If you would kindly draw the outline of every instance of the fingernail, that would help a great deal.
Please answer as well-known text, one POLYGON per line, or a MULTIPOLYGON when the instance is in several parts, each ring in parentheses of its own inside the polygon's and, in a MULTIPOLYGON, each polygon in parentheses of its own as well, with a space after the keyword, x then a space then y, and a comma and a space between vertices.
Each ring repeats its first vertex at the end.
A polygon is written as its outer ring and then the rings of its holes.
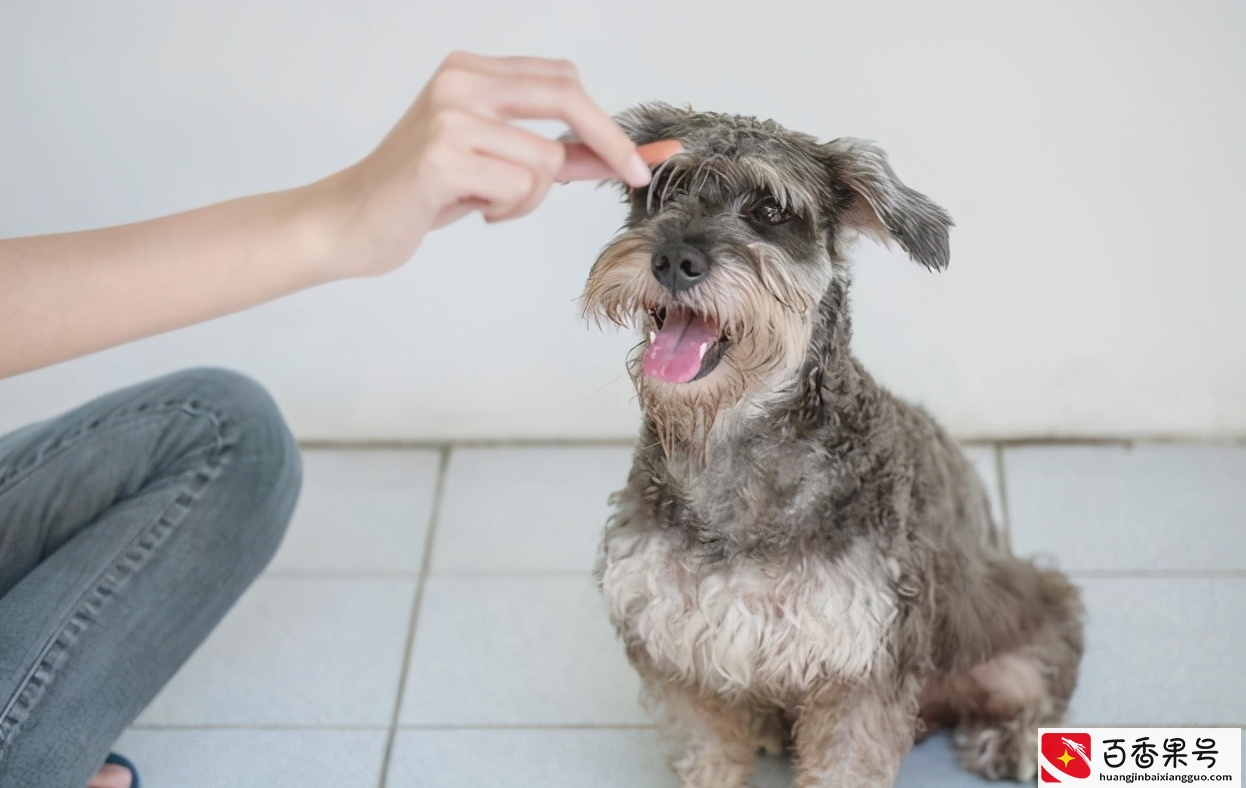
POLYGON ((630 185, 634 187, 642 187, 648 185, 651 180, 651 172, 649 166, 641 157, 638 153, 634 153, 628 165, 628 180, 630 185))

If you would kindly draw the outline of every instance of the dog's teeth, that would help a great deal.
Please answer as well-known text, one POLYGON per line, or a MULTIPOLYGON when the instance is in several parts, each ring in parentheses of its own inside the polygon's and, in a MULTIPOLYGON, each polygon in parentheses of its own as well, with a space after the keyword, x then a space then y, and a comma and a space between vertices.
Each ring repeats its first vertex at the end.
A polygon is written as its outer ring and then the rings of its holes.
POLYGON ((654 342, 656 338, 656 332, 651 330, 648 334, 648 338, 650 343, 654 342))
POLYGON ((699 357, 702 361, 710 345, 707 341, 700 344, 699 353, 699 357))

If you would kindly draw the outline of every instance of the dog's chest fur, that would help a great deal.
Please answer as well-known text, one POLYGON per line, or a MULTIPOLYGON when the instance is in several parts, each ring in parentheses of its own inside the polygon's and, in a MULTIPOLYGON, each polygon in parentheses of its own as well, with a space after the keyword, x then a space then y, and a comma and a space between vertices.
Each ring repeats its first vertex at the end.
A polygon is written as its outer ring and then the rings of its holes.
MULTIPOLYGON (((606 535, 597 571, 610 616, 632 651, 639 649, 654 669, 675 680, 689 683, 728 697, 745 697, 781 704, 796 701, 809 687, 828 678, 849 681, 864 678, 884 655, 898 605, 892 581, 896 569, 863 540, 854 540, 836 551, 718 550, 705 532, 655 521, 654 508, 643 501, 643 484, 633 484, 620 495, 620 509, 606 535)), ((709 518, 719 533, 792 533, 817 505, 801 499, 803 486, 793 477, 786 496, 762 506, 738 489, 715 498, 687 502, 702 516, 683 511, 685 519, 709 518)))

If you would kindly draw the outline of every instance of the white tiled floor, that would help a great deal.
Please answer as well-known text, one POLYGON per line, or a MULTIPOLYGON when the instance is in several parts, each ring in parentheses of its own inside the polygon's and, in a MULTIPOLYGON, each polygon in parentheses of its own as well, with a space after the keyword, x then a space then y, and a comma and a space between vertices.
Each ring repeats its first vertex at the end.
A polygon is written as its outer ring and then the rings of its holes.
MULTIPOLYGON (((305 492, 286 542, 269 570, 116 747, 140 763, 146 788, 460 788, 675 788, 649 721, 637 702, 638 684, 607 621, 589 574, 606 511, 605 496, 625 480, 631 451, 625 447, 551 447, 307 451, 305 492)), ((1043 554, 1075 576, 1088 608, 1087 654, 1072 711, 1073 723, 1244 725, 1246 715, 1246 447, 1148 445, 1131 449, 1112 446, 971 447, 970 452, 1020 555, 1043 554)), ((903 764, 901 788, 945 788, 983 785, 957 768, 946 736, 936 736, 916 748, 903 764)), ((791 770, 781 758, 760 759, 754 786, 772 788, 790 785, 791 770)))

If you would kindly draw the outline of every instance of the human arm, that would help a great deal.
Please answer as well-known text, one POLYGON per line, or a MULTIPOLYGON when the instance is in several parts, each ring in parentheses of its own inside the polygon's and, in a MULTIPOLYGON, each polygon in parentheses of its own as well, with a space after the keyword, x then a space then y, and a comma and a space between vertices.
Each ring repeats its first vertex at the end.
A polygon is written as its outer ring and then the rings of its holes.
POLYGON ((636 187, 648 182, 649 172, 625 134, 586 95, 570 63, 533 58, 489 58, 457 52, 448 57, 400 121, 373 152, 355 164, 320 181, 293 189, 241 198, 169 216, 116 227, 52 235, 0 240, 0 378, 143 337, 234 312, 331 280, 386 273, 408 261, 426 233, 477 210, 490 222, 516 218, 534 210, 557 179, 620 177, 636 187), (509 122, 523 117, 565 121, 585 146, 572 148, 518 128, 509 122))

